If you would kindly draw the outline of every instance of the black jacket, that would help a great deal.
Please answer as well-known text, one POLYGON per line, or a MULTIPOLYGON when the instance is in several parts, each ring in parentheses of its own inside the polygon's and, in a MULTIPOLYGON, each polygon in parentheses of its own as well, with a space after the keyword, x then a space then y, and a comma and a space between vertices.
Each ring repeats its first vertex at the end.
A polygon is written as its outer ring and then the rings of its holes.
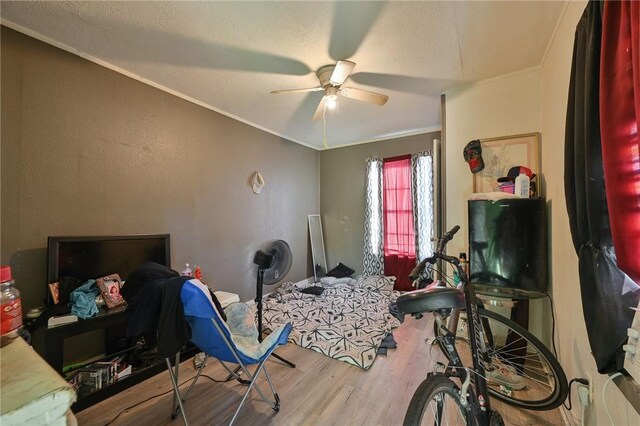
POLYGON ((181 276, 176 272, 162 265, 151 262, 146 262, 140 266, 129 275, 121 291, 122 296, 127 300, 126 321, 127 337, 147 336, 152 335, 157 337, 157 351, 159 357, 173 357, 191 339, 191 332, 185 320, 180 295, 183 284, 190 278, 181 276))
MULTIPOLYGON (((177 272, 157 263, 147 262, 142 264, 130 274, 121 290, 121 294, 127 302, 126 319, 127 337, 136 337, 141 335, 154 336, 157 340, 157 357, 172 357, 191 339, 191 331, 185 319, 181 296, 182 285, 192 277, 180 276, 177 272)), ((215 295, 210 291, 213 301, 224 320, 227 320, 215 295)))

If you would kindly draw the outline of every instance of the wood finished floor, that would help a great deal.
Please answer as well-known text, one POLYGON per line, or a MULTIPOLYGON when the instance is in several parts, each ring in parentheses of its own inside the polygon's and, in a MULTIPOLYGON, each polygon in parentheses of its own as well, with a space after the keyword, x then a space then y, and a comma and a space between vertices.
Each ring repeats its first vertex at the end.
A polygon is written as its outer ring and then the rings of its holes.
MULTIPOLYGON (((424 340, 432 337, 432 319, 427 317, 418 320, 408 317, 405 323, 393 332, 399 346, 386 356, 378 356, 369 371, 326 357, 313 351, 290 344, 277 350, 278 354, 295 363, 297 367, 293 369, 273 358, 267 362, 268 371, 281 400, 281 409, 277 414, 253 391, 234 424, 248 425, 401 425, 409 401, 415 389, 442 356, 436 347, 426 344, 424 340)), ((191 426, 228 424, 246 388, 236 382, 216 383, 202 376, 184 406, 191 426)), ((106 425, 125 408, 172 389, 168 372, 164 372, 76 415, 79 425, 106 425)), ((172 394, 169 392, 122 413, 111 425, 182 425, 182 418, 170 419, 172 394)), ((507 425, 558 425, 563 423, 559 410, 540 412, 521 410, 492 400, 493 407, 499 410, 507 425)), ((217 361, 210 359, 203 373, 217 379, 223 379, 227 376, 217 361)), ((180 383, 194 376, 193 363, 189 360, 180 366, 180 383)), ((268 385, 263 378, 261 387, 268 394, 268 385)))

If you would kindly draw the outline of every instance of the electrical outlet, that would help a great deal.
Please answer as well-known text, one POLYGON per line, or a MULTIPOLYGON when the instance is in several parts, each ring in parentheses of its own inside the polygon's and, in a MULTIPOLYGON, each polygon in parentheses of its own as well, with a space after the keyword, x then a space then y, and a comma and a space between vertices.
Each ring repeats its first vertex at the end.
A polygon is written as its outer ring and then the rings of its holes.
POLYGON ((589 401, 591 404, 594 400, 594 390, 595 384, 593 378, 591 374, 587 373, 586 375, 589 382, 588 389, 589 387, 589 401))
POLYGON ((580 383, 578 383, 577 386, 577 390, 580 402, 583 407, 585 407, 589 405, 591 401, 590 400, 589 392, 590 386, 587 386, 580 383))

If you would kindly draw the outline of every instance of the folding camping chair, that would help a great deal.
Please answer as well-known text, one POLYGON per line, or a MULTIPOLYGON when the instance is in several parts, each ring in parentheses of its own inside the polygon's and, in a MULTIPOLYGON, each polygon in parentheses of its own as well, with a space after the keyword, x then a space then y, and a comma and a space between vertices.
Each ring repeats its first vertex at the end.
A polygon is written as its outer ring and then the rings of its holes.
MULTIPOLYGON (((185 317, 191 329, 192 335, 191 341, 208 356, 218 359, 231 376, 248 387, 230 423, 233 424, 251 390, 255 388, 261 398, 271 406, 274 411, 279 411, 279 399, 264 364, 277 346, 286 344, 288 336, 291 331, 291 324, 289 323, 278 328, 260 343, 258 339, 258 334, 253 315, 245 303, 236 303, 226 307, 227 323, 221 318, 212 301, 207 287, 198 280, 193 279, 184 283, 181 294, 185 317), (273 393, 274 400, 268 399, 256 383, 258 376, 262 370, 273 393), (237 364, 239 369, 233 370, 224 362, 237 364), (252 375, 247 366, 258 364, 252 375), (249 380, 240 379, 239 373, 244 373, 249 380)), ((187 419, 183 404, 200 376, 206 361, 201 364, 193 381, 183 396, 178 389, 178 379, 179 353, 176 357, 175 369, 172 369, 170 359, 165 358, 174 390, 173 419, 180 410, 185 425, 189 425, 187 419)))

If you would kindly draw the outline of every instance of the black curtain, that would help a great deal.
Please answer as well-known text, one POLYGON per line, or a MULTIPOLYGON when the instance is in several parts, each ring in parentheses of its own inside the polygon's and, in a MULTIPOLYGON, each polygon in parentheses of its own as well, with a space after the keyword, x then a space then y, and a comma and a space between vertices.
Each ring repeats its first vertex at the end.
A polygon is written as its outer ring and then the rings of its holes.
POLYGON ((600 132, 599 109, 599 78, 602 24, 602 2, 590 1, 576 28, 568 103, 565 140, 565 193, 573 243, 579 258, 579 273, 583 310, 591 349, 600 373, 607 373, 620 370, 623 366, 624 354, 621 348, 626 339, 626 330, 633 318, 633 312, 628 306, 636 306, 640 295, 636 286, 617 266, 612 242, 606 198, 600 132))

